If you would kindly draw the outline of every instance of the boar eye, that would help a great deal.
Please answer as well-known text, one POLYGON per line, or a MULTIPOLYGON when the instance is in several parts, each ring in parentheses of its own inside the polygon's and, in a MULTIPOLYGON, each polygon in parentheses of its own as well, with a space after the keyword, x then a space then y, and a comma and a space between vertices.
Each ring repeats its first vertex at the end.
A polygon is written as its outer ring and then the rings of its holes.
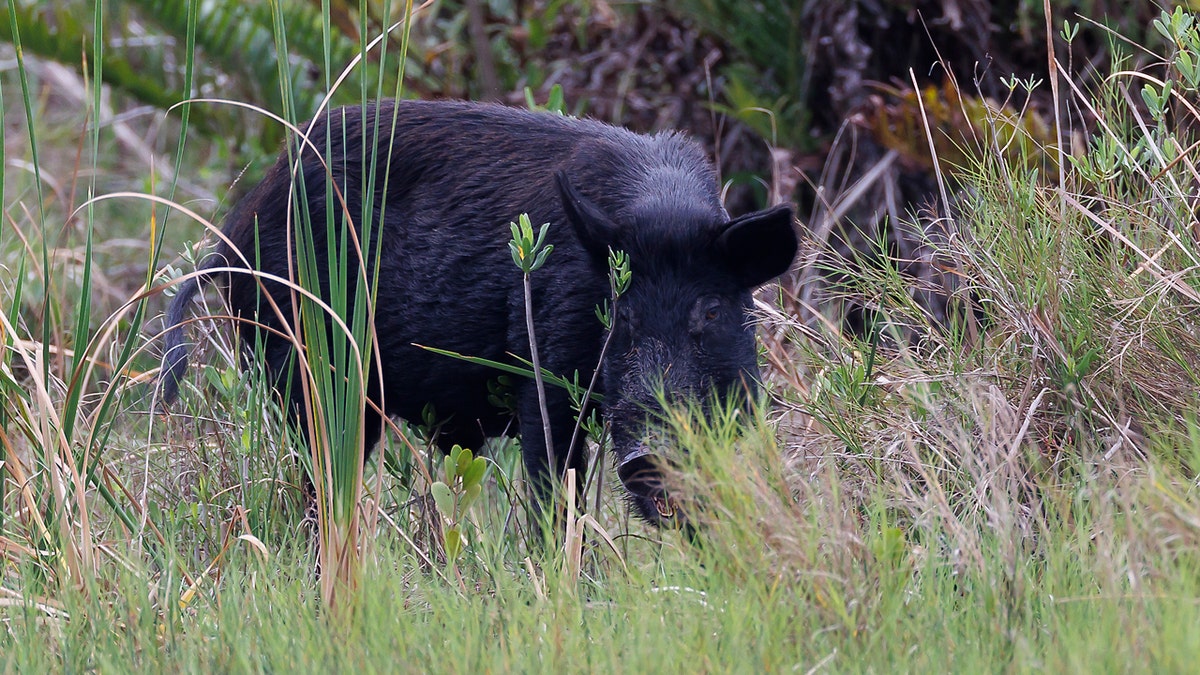
POLYGON ((717 320, 721 315, 721 306, 720 302, 714 299, 710 299, 701 306, 703 310, 701 314, 705 323, 709 323, 717 320))

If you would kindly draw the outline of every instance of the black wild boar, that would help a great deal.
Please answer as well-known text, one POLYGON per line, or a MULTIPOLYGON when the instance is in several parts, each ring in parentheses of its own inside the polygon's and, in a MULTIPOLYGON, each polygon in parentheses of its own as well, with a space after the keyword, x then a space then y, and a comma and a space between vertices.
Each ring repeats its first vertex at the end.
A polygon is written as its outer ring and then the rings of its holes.
MULTIPOLYGON (((618 471, 638 514, 657 524, 673 513, 656 478, 656 459, 644 443, 656 382, 672 395, 744 395, 756 387, 756 349, 749 314, 752 290, 788 270, 798 250, 791 209, 783 206, 730 220, 719 199, 716 173, 699 145, 676 133, 641 135, 596 122, 497 106, 457 102, 382 102, 367 107, 338 109, 320 119, 310 136, 313 147, 332 150, 327 167, 310 148, 304 152, 302 166, 310 229, 316 242, 325 242, 327 170, 357 219, 366 198, 383 214, 376 323, 383 376, 368 388, 389 414, 414 421, 429 402, 443 420, 440 441, 473 447, 511 427, 505 413, 489 403, 487 384, 496 371, 414 347, 422 344, 503 362, 529 355, 521 274, 511 261, 509 222, 527 212, 535 225, 550 223, 547 241, 556 247, 543 268, 532 275, 535 331, 544 368, 588 381, 597 365, 606 334, 593 309, 609 298, 607 259, 610 249, 624 250, 631 260, 632 284, 620 301, 610 348, 601 368, 602 415, 611 423, 618 471), (379 134, 374 194, 368 196, 363 144, 372 138, 378 117, 379 134)), ((285 152, 262 180, 227 216, 224 233, 260 270, 286 278, 292 166, 285 152)), ((520 381, 514 394, 525 467, 534 484, 546 487, 548 460, 534 383, 520 381)), ((171 402, 188 362, 181 321, 201 282, 186 282, 169 308, 161 400, 171 402)), ((584 467, 584 451, 569 449, 575 418, 565 391, 546 386, 555 462, 584 467)), ((251 275, 225 275, 231 311, 269 326, 281 323, 251 275)), ((281 392, 293 349, 284 339, 267 334, 264 359, 281 392)), ((264 287, 289 322, 292 316, 290 292, 269 283, 264 287)), ((204 267, 238 265, 239 256, 223 242, 204 267)), ((379 437, 381 418, 370 409, 365 411, 369 444, 379 437)), ((251 345, 257 328, 247 320, 238 327, 251 345)), ((293 406, 299 403, 299 384, 292 383, 293 406)), ((338 208, 335 228, 345 223, 338 208)))

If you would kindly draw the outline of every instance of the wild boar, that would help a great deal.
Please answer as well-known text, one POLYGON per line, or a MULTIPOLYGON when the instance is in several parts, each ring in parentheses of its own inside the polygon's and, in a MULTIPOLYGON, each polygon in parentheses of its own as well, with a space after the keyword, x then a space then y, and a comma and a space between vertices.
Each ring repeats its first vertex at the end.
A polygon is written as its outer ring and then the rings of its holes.
MULTIPOLYGON (((600 415, 610 424, 618 472, 635 512, 656 525, 674 517, 658 476, 660 458, 644 442, 657 408, 655 387, 672 396, 752 396, 758 379, 751 292, 789 269, 799 247, 791 207, 781 206, 731 219, 722 205, 716 172, 700 145, 675 131, 646 136, 590 120, 467 102, 384 101, 334 110, 317 120, 302 151, 296 141, 227 216, 223 230, 227 238, 201 267, 244 266, 235 246, 257 270, 288 278, 289 228, 308 228, 323 251, 329 222, 342 233, 348 219, 358 220, 365 199, 372 199, 379 249, 375 323, 383 378, 371 378, 368 395, 389 415, 417 421, 428 403, 443 421, 439 443, 473 447, 512 428, 510 414, 490 403, 488 382, 497 376, 495 369, 424 351, 421 344, 504 363, 530 357, 522 274, 509 254, 510 223, 526 212, 534 224, 549 223, 547 241, 555 247, 544 267, 532 274, 533 322, 544 369, 587 381, 599 366, 600 415), (627 253, 633 273, 630 288, 620 299, 605 359, 599 360, 607 334, 594 309, 611 298, 607 261, 611 249, 627 253), (293 166, 299 153, 307 216, 295 217, 293 166), (348 206, 327 217, 327 181, 331 178, 348 206), (376 156, 373 183, 367 162, 376 156)), ((291 291, 242 274, 206 274, 183 283, 168 310, 160 399, 173 401, 186 366, 188 346, 180 322, 202 282, 217 275, 223 279, 226 296, 246 345, 263 340, 266 366, 280 392, 290 391, 294 413, 303 415, 291 343, 255 324, 277 329, 293 319, 291 291)), ((527 476, 544 497, 550 470, 537 394, 532 378, 515 386, 516 418, 527 476)), ((576 414, 564 389, 546 386, 554 463, 581 469, 587 464, 581 439, 570 448, 576 414)), ((383 428, 379 413, 364 409, 369 452, 383 428)), ((321 276, 329 273, 327 256, 317 257, 321 276)))

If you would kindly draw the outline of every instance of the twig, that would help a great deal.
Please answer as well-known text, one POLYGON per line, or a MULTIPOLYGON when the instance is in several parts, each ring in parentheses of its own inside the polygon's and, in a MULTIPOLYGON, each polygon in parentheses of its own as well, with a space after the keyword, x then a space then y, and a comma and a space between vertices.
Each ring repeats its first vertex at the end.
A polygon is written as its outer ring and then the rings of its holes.
POLYGON ((532 304, 532 293, 530 275, 528 271, 523 275, 524 286, 526 323, 540 413, 542 419, 548 465, 553 476, 558 474, 554 459, 552 434, 543 379, 534 328, 532 304))
MULTIPOLYGON (((605 357, 610 345, 613 333, 611 329, 603 342, 597 365, 585 394, 581 399, 579 412, 572 435, 564 468, 571 466, 575 456, 577 444, 585 415, 585 411, 590 401, 597 383, 605 357)), ((615 316, 616 300, 613 304, 615 316)))
POLYGON ((1058 65, 1055 53, 1053 38, 1052 17, 1052 9, 1050 0, 1044 0, 1044 8, 1047 50, 1048 54, 1048 67, 1055 121, 1055 132, 1056 136, 1060 201, 1060 213, 1065 214, 1067 205, 1065 197, 1065 158, 1063 144, 1060 104, 1058 65))
POLYGON ((940 164, 935 145, 935 141, 925 108, 923 98, 915 76, 915 72, 910 67, 909 72, 925 131, 941 199, 948 219, 953 220, 951 212, 943 174, 940 168, 940 164))

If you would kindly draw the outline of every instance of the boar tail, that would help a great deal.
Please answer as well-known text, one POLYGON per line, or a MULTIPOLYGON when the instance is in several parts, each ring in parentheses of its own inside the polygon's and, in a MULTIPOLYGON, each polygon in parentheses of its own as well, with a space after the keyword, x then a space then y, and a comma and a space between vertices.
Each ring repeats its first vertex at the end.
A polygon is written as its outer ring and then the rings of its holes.
POLYGON ((184 320, 188 307, 204 282, 208 280, 208 275, 202 273, 190 277, 181 284, 166 313, 164 323, 167 327, 164 337, 164 350, 157 386, 158 407, 161 409, 177 400, 181 381, 188 367, 189 352, 192 345, 188 340, 185 330, 184 320))

